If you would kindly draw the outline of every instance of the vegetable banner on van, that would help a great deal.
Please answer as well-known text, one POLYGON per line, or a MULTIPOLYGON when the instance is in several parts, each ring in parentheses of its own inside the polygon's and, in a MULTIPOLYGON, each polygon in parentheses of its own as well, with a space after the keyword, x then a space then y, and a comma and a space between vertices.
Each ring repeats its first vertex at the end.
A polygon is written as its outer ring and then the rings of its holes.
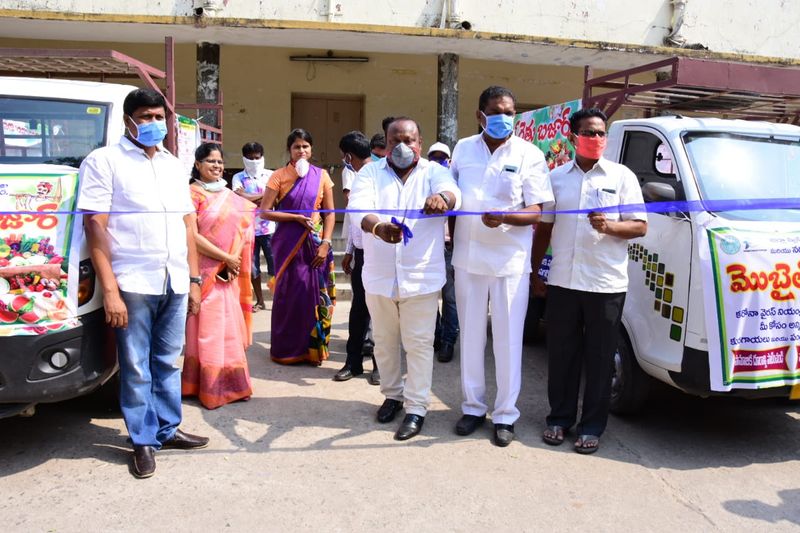
POLYGON ((0 173, 0 217, 0 336, 19 335, 37 335, 77 326, 77 265, 70 267, 69 260, 71 255, 77 258, 78 253, 71 253, 75 205, 78 179, 77 170, 66 168, 55 173, 51 170, 32 174, 0 173))
POLYGON ((753 389, 800 384, 800 359, 797 354, 800 343, 800 232, 789 230, 771 233, 721 227, 707 227, 700 230, 701 256, 703 267, 703 283, 707 309, 711 310, 707 317, 711 390, 728 391, 735 388, 753 389))
POLYGON ((514 131, 515 135, 534 144, 544 153, 548 165, 551 170, 573 159, 575 151, 568 137, 570 132, 569 123, 569 116, 581 108, 581 100, 575 100, 550 106, 515 115, 514 131))
MULTIPOLYGON (((544 153, 550 171, 574 159, 575 150, 568 137, 570 132, 569 123, 570 115, 581 108, 582 101, 579 99, 526 112, 515 115, 514 130, 515 135, 535 145, 544 153)), ((552 250, 549 246, 537 275, 546 282, 549 275, 549 266, 552 259, 552 250)))

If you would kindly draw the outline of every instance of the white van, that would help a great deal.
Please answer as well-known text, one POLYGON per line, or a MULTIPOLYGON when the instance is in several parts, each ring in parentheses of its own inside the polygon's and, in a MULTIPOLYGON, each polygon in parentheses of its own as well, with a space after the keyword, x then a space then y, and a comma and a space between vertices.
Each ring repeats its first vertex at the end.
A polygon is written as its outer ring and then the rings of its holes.
POLYGON ((795 397, 800 379, 800 363, 797 346, 800 341, 800 172, 800 127, 786 124, 673 116, 613 122, 605 157, 628 166, 639 178, 646 203, 676 202, 658 205, 667 212, 649 213, 648 234, 629 243, 629 287, 622 321, 623 333, 616 356, 611 409, 619 413, 639 410, 647 395, 651 377, 695 395, 723 394, 750 397, 795 397))
POLYGON ((79 396, 99 387, 113 375, 117 367, 113 331, 105 325, 101 293, 88 255, 80 215, 73 214, 77 190, 77 169, 84 157, 95 148, 118 142, 123 133, 123 101, 134 86, 80 81, 8 77, 0 79, 0 281, 0 418, 29 411, 38 403, 59 401, 79 396))

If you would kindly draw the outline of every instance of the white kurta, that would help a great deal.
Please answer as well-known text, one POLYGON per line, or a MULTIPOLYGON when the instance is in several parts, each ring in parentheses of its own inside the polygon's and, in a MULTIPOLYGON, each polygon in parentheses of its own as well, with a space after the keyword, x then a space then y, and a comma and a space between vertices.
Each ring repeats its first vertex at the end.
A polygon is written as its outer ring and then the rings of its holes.
MULTIPOLYGON (((520 415, 516 406, 521 384, 521 360, 523 327, 527 307, 533 230, 531 226, 502 225, 497 228, 486 227, 479 216, 461 216, 456 222, 453 262, 455 270, 456 301, 459 317, 461 370, 464 414, 479 416, 487 414, 484 353, 487 339, 487 309, 491 311, 497 390, 492 419, 495 424, 513 424, 520 415)), ((453 152, 452 169, 463 195, 463 210, 480 212, 493 211, 516 211, 528 206, 550 202, 553 198, 544 156, 539 149, 513 135, 492 153, 480 134, 459 141, 453 152)))

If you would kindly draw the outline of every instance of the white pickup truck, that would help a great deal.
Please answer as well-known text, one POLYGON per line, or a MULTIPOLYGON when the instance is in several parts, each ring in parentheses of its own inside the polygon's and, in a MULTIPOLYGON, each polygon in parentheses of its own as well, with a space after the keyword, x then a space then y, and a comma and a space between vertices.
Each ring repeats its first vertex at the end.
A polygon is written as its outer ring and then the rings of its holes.
POLYGON ((629 243, 629 285, 613 379, 612 410, 620 414, 641 409, 653 378, 695 395, 723 394, 750 397, 797 397, 800 380, 800 319, 793 318, 800 313, 800 190, 800 127, 777 123, 673 116, 619 121, 611 124, 605 158, 625 164, 639 177, 646 204, 676 201, 666 212, 650 212, 647 235, 629 243), (795 209, 774 208, 794 201, 795 209), (752 209, 754 199, 762 209, 752 209), (728 202, 740 202, 740 210, 728 202))
POLYGON ((82 217, 67 213, 74 209, 77 190, 77 166, 91 150, 117 141, 123 135, 122 102, 134 86, 82 81, 7 77, 0 79, 0 198, 0 418, 30 411, 38 403, 53 402, 80 396, 100 386, 112 376, 117 367, 113 333, 105 324, 102 298, 83 237, 82 217))

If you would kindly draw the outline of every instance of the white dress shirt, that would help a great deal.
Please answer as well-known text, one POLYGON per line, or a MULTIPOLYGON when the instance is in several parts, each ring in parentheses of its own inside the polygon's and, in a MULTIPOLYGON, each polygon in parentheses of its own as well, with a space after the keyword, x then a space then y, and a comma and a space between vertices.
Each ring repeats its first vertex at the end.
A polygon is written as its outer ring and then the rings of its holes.
MULTIPOLYGON (((408 218, 404 222, 414 234, 407 245, 387 243, 370 235, 363 235, 364 252, 365 256, 362 277, 366 292, 390 298, 405 298, 433 293, 441 289, 445 282, 444 235, 445 217, 408 218)), ((450 172, 442 166, 421 158, 404 183, 400 179, 384 158, 361 169, 353 185, 349 203, 350 209, 367 211, 351 214, 353 229, 360 228, 362 220, 373 209, 403 210, 410 214, 421 212, 427 197, 443 192, 453 192, 456 200, 454 209, 458 209, 461 203, 461 194, 450 172)), ((376 214, 381 222, 391 222, 392 215, 376 214)))
MULTIPOLYGON (((353 217, 346 213, 344 220, 345 229, 343 229, 343 236, 346 240, 346 254, 352 254, 355 248, 363 250, 363 232, 360 227, 360 221, 362 217, 358 219, 359 224, 355 224, 353 217)), ((343 171, 343 189, 350 190, 358 174, 346 168, 343 171), (349 175, 345 181, 345 171, 349 175)), ((362 169, 373 162, 369 159, 362 169)), ((348 208, 351 208, 348 202, 348 208)))
POLYGON ((356 172, 346 167, 343 167, 342 172, 342 185, 343 191, 347 191, 351 190, 353 181, 355 180, 356 172))
MULTIPOLYGON (((350 219, 349 215, 346 212, 343 219, 341 238, 346 241, 346 253, 352 253, 352 248, 354 245, 352 241, 353 240, 350 219)), ((342 186, 343 192, 351 190, 353 181, 356 175, 356 172, 343 166, 341 175, 342 179, 342 186)))
POLYGON ((110 212, 107 229, 109 240, 112 268, 119 287, 123 291, 149 295, 165 294, 168 276, 173 292, 180 294, 189 293, 189 270, 187 256, 187 237, 183 216, 196 211, 190 197, 189 179, 182 162, 166 151, 160 148, 150 160, 144 151, 124 136, 118 144, 100 148, 90 153, 81 164, 79 176, 80 182, 78 209, 103 213, 110 212))
MULTIPOLYGON (((544 156, 537 147, 515 136, 511 137, 491 153, 482 136, 478 134, 459 141, 454 149, 451 168, 463 196, 462 210, 476 212, 499 211, 516 211, 528 206, 552 201, 553 197, 544 156)), ((502 277, 522 275, 531 272, 532 226, 513 226, 504 224, 496 228, 488 228, 477 215, 457 216, 452 265, 473 274, 502 277)))
MULTIPOLYGON (((575 290, 603 293, 613 293, 626 292, 628 283, 627 268, 627 240, 599 233, 591 227, 587 214, 544 214, 541 221, 554 223, 551 240, 552 260, 549 271, 548 284, 575 290)), ((629 204, 643 204, 643 199, 638 181, 633 172, 623 165, 601 158, 590 171, 585 174, 574 160, 550 172, 555 203, 543 206, 545 211, 588 209, 629 204)), ((647 220, 646 212, 621 213, 617 212, 605 212, 608 220, 647 220)))

